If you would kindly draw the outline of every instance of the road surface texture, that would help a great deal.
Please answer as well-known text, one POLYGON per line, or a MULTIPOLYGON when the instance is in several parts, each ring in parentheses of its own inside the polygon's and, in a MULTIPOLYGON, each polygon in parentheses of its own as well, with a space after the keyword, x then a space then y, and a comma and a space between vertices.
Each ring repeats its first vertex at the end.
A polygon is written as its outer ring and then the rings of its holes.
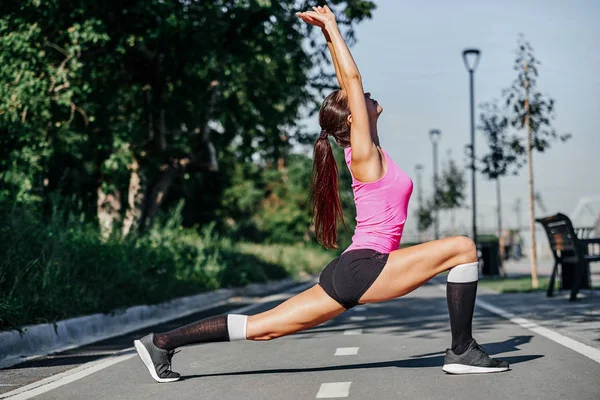
MULTIPOLYGON (((242 306, 238 304, 203 313, 119 338, 22 364, 0 371, 0 397, 53 375, 55 381, 7 398, 16 399, 208 399, 229 400, 344 398, 355 399, 487 399, 600 399, 600 362, 560 343, 560 336, 577 340, 578 335, 567 329, 554 340, 529 328, 528 322, 518 324, 488 310, 490 304, 510 313, 527 309, 521 301, 482 290, 479 297, 487 307, 475 307, 474 336, 492 356, 507 360, 511 365, 511 371, 497 374, 452 376, 441 371, 444 353, 451 340, 443 279, 426 285, 405 297, 389 302, 358 307, 321 326, 269 342, 250 342, 214 343, 184 347, 173 359, 173 369, 183 375, 182 381, 168 384, 156 384, 132 349, 132 340, 148 332, 165 330, 201 317, 231 311, 242 306)), ((294 293, 293 289, 284 294, 272 296, 244 308, 248 314, 254 314, 273 307, 294 293)), ((594 351, 598 351, 600 327, 596 310, 583 341, 594 351)), ((535 322, 536 313, 531 313, 524 318, 541 325, 545 317, 535 322)), ((543 294, 535 294, 537 302, 545 306, 543 294)), ((588 307, 585 298, 581 300, 584 316, 588 307)), ((564 300, 551 302, 558 308, 566 304, 564 300)), ((564 326, 579 322, 566 320, 564 326)), ((553 329, 553 322, 543 328, 553 329)), ((561 319, 560 312, 551 318, 561 319)))

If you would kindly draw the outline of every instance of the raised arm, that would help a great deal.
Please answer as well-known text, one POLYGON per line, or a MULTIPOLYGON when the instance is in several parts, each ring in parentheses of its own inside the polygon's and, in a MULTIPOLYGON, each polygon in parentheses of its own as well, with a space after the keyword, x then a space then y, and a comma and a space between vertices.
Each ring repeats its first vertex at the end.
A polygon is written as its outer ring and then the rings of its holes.
POLYGON ((350 140, 352 149, 352 162, 358 164, 371 161, 380 156, 371 137, 370 126, 361 76, 357 66, 338 28, 335 17, 329 8, 325 7, 313 7, 313 11, 309 11, 297 14, 306 22, 321 27, 326 33, 328 40, 336 68, 336 74, 341 85, 347 96, 350 110, 351 126, 350 140))
POLYGON ((345 91, 345 84, 340 73, 339 65, 337 59, 337 57, 335 53, 335 49, 329 35, 325 29, 321 29, 326 39, 329 50, 332 57, 332 61, 334 66, 335 71, 337 80, 339 85, 341 89, 345 91))

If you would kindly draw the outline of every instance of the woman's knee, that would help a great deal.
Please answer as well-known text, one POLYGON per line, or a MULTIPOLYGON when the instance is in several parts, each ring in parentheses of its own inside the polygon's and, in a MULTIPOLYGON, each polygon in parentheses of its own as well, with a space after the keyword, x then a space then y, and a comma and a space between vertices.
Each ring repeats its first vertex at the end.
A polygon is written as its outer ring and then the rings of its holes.
POLYGON ((267 312, 250 316, 249 316, 247 324, 247 339, 257 341, 269 341, 284 336, 289 333, 290 329, 284 322, 279 320, 272 315, 272 309, 271 312, 267 312))
POLYGON ((247 323, 247 340, 267 341, 271 340, 277 337, 276 333, 271 328, 273 325, 267 315, 268 313, 263 313, 249 316, 247 323))
POLYGON ((258 336, 249 337, 247 338, 248 340, 259 341, 270 341, 272 340, 280 337, 284 335, 281 334, 271 333, 267 334, 265 334, 258 336))
POLYGON ((303 329, 301 328, 287 328, 283 327, 282 329, 264 329, 261 331, 257 331, 247 336, 247 340, 260 341, 270 341, 290 334, 298 331, 303 329))
POLYGON ((465 236, 457 236, 452 238, 453 240, 452 246, 456 253, 457 264, 476 262, 478 259, 476 246, 473 240, 465 236))

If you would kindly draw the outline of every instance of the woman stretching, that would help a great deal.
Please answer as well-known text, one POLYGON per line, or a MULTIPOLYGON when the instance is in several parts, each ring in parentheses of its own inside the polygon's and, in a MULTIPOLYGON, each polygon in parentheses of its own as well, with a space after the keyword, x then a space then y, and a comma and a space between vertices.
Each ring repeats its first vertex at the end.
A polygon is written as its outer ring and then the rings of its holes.
POLYGON ((338 174, 328 136, 345 149, 345 159, 351 173, 357 216, 357 223, 352 243, 346 251, 327 265, 320 275, 319 283, 270 310, 251 316, 233 314, 213 316, 165 333, 150 334, 134 342, 137 351, 153 378, 159 382, 173 382, 181 377, 170 369, 175 348, 190 344, 221 341, 250 340, 260 341, 274 339, 319 325, 360 304, 381 302, 406 295, 440 273, 449 270, 447 278, 447 297, 452 337, 451 349, 447 349, 442 370, 454 374, 483 373, 506 371, 510 368, 506 362, 490 358, 472 337, 472 322, 478 279, 478 259, 473 241, 465 237, 446 238, 403 249, 398 249, 407 214, 408 202, 413 189, 412 181, 390 158, 380 146, 376 123, 383 108, 363 90, 361 75, 338 29, 334 13, 327 6, 296 14, 305 22, 320 27, 326 38, 341 89, 326 97, 320 109, 319 120, 322 131, 315 144, 312 181, 313 213, 318 241, 328 248, 336 248, 338 217, 343 218, 338 189, 338 174))

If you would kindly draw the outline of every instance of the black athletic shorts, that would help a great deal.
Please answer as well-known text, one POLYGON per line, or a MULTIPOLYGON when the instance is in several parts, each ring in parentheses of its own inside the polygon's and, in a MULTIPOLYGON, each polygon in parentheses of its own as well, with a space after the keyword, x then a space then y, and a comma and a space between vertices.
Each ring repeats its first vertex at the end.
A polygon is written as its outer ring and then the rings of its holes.
POLYGON ((380 253, 374 250, 368 249, 349 250, 336 258, 328 264, 320 274, 319 284, 329 296, 335 300, 344 308, 349 309, 359 304, 358 301, 374 282, 383 269, 387 261, 389 254, 380 253))

